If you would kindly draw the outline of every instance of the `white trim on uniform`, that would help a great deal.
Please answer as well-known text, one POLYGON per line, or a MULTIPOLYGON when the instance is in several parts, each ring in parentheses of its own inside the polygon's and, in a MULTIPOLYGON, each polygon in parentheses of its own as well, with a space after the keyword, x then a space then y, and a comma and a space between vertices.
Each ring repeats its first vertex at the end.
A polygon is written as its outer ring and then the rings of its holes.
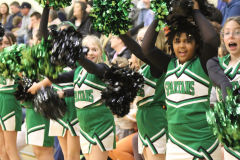
POLYGON ((216 139, 215 143, 208 149, 207 148, 208 153, 219 141, 220 140, 216 139))
MULTIPOLYGON (((152 98, 146 101, 144 101, 144 102, 139 104, 139 107, 145 104, 154 100, 154 98, 152 98)), ((138 102, 137 101, 137 103, 138 103, 138 102)))
POLYGON ((74 89, 73 85, 72 87, 69 87, 63 88, 63 90, 74 89))
POLYGON ((197 153, 195 154, 199 154, 200 153, 196 151, 182 143, 177 140, 169 133, 169 136, 175 141, 179 144, 183 146, 192 152, 197 153))
POLYGON ((71 120, 71 124, 72 124, 77 121, 79 120, 77 118, 75 119, 72 121, 71 120))
POLYGON ((156 82, 150 80, 144 77, 145 80, 155 85, 156 85, 156 82))
POLYGON ((99 85, 86 79, 85 80, 86 82, 98 87, 103 89, 106 88, 106 87, 99 85))
POLYGON ((185 70, 190 73, 194 76, 208 84, 210 84, 209 81, 206 80, 192 72, 188 69, 185 70))
POLYGON ((111 127, 99 136, 101 138, 114 127, 112 125, 111 127))
POLYGON ((0 89, 0 91, 9 90, 13 90, 15 88, 2 88, 4 89, 0 89))
POLYGON ((206 102, 209 100, 207 99, 203 99, 201 100, 193 101, 184 103, 180 105, 174 105, 170 103, 167 101, 166 102, 167 104, 173 107, 177 108, 187 105, 196 103, 201 102, 206 102))
POLYGON ((179 69, 178 67, 174 69, 167 72, 166 75, 167 76, 170 74, 175 73, 173 72, 177 72, 175 71, 179 69))
POLYGON ((3 121, 10 115, 16 112, 14 111, 6 115, 2 118, 3 121))
POLYGON ((31 128, 26 132, 29 132, 37 128, 44 127, 46 125, 44 124, 42 125, 36 126, 32 128, 31 128))
POLYGON ((165 131, 165 129, 164 127, 161 131, 151 138, 149 139, 152 140, 161 134, 165 131))

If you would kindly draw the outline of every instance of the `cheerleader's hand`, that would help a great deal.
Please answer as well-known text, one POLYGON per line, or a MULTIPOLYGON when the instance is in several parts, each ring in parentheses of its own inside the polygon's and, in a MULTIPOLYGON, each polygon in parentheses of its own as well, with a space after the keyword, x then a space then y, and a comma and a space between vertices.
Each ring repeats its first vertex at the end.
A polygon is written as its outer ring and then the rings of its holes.
POLYGON ((37 91, 41 89, 42 85, 39 83, 34 82, 32 86, 28 89, 27 93, 30 93, 34 95, 34 93, 35 95, 37 91))
POLYGON ((191 0, 194 2, 193 9, 199 9, 199 3, 195 0, 191 0))
POLYGON ((62 90, 58 90, 57 93, 58 94, 60 99, 64 98, 64 91, 62 90))

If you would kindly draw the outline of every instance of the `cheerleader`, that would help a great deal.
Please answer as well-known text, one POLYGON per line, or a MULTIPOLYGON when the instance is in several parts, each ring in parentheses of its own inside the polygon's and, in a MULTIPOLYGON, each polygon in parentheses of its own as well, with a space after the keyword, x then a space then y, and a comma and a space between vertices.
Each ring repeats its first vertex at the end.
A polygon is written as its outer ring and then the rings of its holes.
MULTIPOLYGON (((145 80, 143 88, 140 89, 133 103, 138 107, 137 115, 136 116, 139 133, 139 147, 138 149, 140 154, 144 154, 145 159, 149 159, 153 160, 157 159, 164 160, 165 158, 166 147, 167 135, 168 129, 167 131, 166 111, 163 107, 165 106, 165 99, 164 86, 163 88, 165 74, 148 60, 142 51, 141 46, 143 38, 147 30, 147 27, 144 28, 139 30, 137 37, 137 42, 130 37, 126 34, 124 35, 120 35, 120 37, 134 55, 138 57, 141 60, 147 64, 140 66, 139 74, 140 73, 143 75, 145 80)), ((165 51, 164 48, 164 43, 165 36, 163 30, 160 33, 160 40, 162 40, 162 45, 161 49, 165 51)))
MULTIPOLYGON (((60 98, 64 98, 67 106, 67 111, 65 114, 63 118, 55 120, 50 120, 49 136, 57 136, 63 153, 64 157, 65 160, 79 160, 80 158, 79 154, 80 148, 80 143, 79 139, 80 131, 79 124, 76 111, 74 99, 74 90, 73 92, 74 87, 73 82, 68 82, 70 83, 52 84, 54 88, 57 92, 60 97, 60 98)), ((58 27, 62 30, 69 27, 73 26, 74 25, 68 22, 62 22, 58 27)), ((69 67, 66 67, 63 69, 63 73, 67 73, 73 70, 69 67)))
MULTIPOLYGON (((46 159, 50 160, 54 160, 53 154, 54 138, 49 136, 50 119, 47 119, 38 113, 35 112, 33 108, 33 102, 26 102, 22 104, 22 105, 26 107, 26 142, 27 144, 31 144, 33 147, 33 151, 35 155, 38 160, 46 160, 46 159)), ((48 35, 46 31, 47 31, 47 20, 49 13, 49 7, 47 4, 43 10, 43 12, 39 28, 39 31, 34 34, 34 39, 35 37, 34 43, 39 43, 43 37, 46 42, 48 35)))
POLYGON ((206 121, 206 112, 208 109, 210 104, 209 99, 212 85, 207 72, 206 64, 209 59, 217 55, 218 38, 216 32, 211 24, 202 14, 199 10, 198 2, 194 0, 193 11, 193 16, 199 29, 200 28, 201 36, 196 26, 189 22, 182 22, 167 34, 168 39, 167 42, 170 46, 172 52, 172 56, 167 55, 163 51, 158 49, 154 46, 157 35, 155 29, 159 23, 155 20, 153 21, 148 30, 144 38, 142 46, 144 52, 148 59, 157 67, 166 73, 164 85, 166 97, 167 111, 167 116, 169 135, 169 139, 167 145, 166 160, 177 160, 208 159, 221 160, 220 146, 217 137, 213 135, 206 121))
POLYGON ((101 57, 103 50, 100 41, 97 37, 93 36, 87 36, 82 40, 82 45, 89 48, 87 55, 80 58, 78 62, 83 67, 79 67, 74 71, 70 71, 70 72, 59 75, 57 79, 53 79, 49 78, 32 86, 28 91, 34 94, 43 86, 47 86, 51 85, 51 82, 56 83, 61 83, 74 82, 74 87, 75 105, 77 109, 77 117, 79 122, 80 128, 80 145, 86 159, 89 160, 106 160, 108 156, 108 151, 115 149, 116 142, 115 141, 115 128, 114 119, 110 109, 107 108, 104 103, 101 102, 101 91, 107 86, 101 80, 105 72, 108 67, 103 61, 101 57))
MULTIPOLYGON (((20 103, 16 100, 14 96, 14 92, 16 91, 17 84, 15 84, 15 80, 13 79, 5 79, 2 74, 0 77, 0 104, 1 102, 0 111, 0 126, 1 124, 0 131, 0 156, 2 160, 20 160, 20 158, 18 152, 16 143, 17 135, 17 131, 21 131, 22 119, 22 109, 20 103)), ((0 43, 0 51, 1 51, 5 48, 11 46, 16 43, 16 37, 10 32, 6 32, 4 36, 3 35, 3 39, 0 43)))
MULTIPOLYGON (((229 88, 238 89, 240 85, 240 71, 239 67, 240 63, 240 16, 236 16, 238 17, 232 17, 227 19, 225 23, 221 32, 222 47, 226 48, 228 52, 228 55, 218 59, 216 57, 213 59, 209 60, 207 65, 210 77, 214 84, 216 84, 216 90, 218 101, 220 101, 224 100, 227 94, 226 90, 227 86, 229 88)), ((234 150, 224 145, 224 158, 227 160, 236 160, 240 159, 240 150, 234 150)))

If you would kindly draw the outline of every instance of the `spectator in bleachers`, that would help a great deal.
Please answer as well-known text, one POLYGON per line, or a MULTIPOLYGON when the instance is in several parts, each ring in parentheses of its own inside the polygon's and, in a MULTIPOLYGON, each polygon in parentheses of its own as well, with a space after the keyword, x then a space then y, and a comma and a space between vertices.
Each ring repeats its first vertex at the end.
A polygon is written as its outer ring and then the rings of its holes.
POLYGON ((0 21, 4 26, 8 21, 10 17, 9 8, 9 7, 7 3, 2 3, 0 7, 0 21))
POLYGON ((110 40, 111 44, 111 46, 114 50, 110 53, 108 55, 109 63, 111 63, 115 58, 119 57, 123 57, 127 59, 130 59, 131 57, 131 53, 130 51, 123 42, 118 36, 113 35, 110 40))
POLYGON ((140 9, 140 13, 139 13, 137 25, 142 24, 140 23, 144 22, 146 13, 147 13, 148 9, 148 7, 147 9, 145 4, 144 4, 142 0, 140 0, 139 2, 138 0, 137 8, 140 9))
POLYGON ((20 29, 22 22, 22 17, 18 16, 15 16, 12 21, 13 28, 11 32, 14 32, 20 29))
POLYGON ((60 9, 56 11, 59 19, 62 21, 67 21, 67 15, 64 9, 62 8, 60 8, 60 9))
MULTIPOLYGON (((73 8, 75 7, 72 7, 72 8, 69 12, 67 16, 68 21, 69 20, 73 18, 73 8)), ((86 3, 89 1, 87 0, 73 0, 72 2, 72 6, 74 6, 76 2, 81 2, 79 1, 86 3)))
POLYGON ((226 4, 226 2, 221 1, 223 0, 218 0, 217 9, 219 9, 221 12, 226 4))
MULTIPOLYGON (((11 3, 10 6, 10 7, 12 14, 9 19, 8 21, 4 26, 5 30, 8 31, 12 31, 13 27, 14 29, 15 27, 13 24, 13 20, 15 16, 23 17, 22 16, 22 15, 19 8, 19 3, 16 1, 15 1, 11 3)), ((22 26, 15 26, 20 28, 22 26)))
POLYGON ((30 17, 31 22, 30 23, 28 26, 28 40, 32 39, 34 34, 38 31, 41 19, 41 14, 39 12, 35 12, 31 14, 30 17))
POLYGON ((87 13, 90 13, 90 9, 91 9, 93 5, 93 1, 88 1, 87 4, 87 8, 86 9, 87 13))
POLYGON ((224 7, 222 11, 223 16, 223 20, 221 24, 223 26, 225 23, 226 19, 232 17, 236 16, 240 16, 240 1, 238 0, 222 0, 222 1, 227 3, 224 7))
POLYGON ((14 34, 17 38, 17 44, 24 43, 28 42, 27 41, 27 31, 28 25, 29 25, 31 20, 30 19, 30 15, 35 11, 31 8, 31 4, 27 3, 28 2, 23 2, 21 6, 20 5, 21 12, 23 16, 21 28, 15 32, 14 33, 14 34))
POLYGON ((91 26, 92 26, 92 21, 91 23, 90 18, 87 12, 86 13, 87 4, 79 1, 75 3, 74 8, 73 16, 75 16, 69 21, 74 24, 78 31, 80 32, 85 36, 89 34, 93 34, 98 37, 100 37, 100 34, 94 30, 93 29, 91 26))
POLYGON ((57 28, 57 27, 61 22, 61 21, 58 17, 58 15, 56 11, 52 10, 50 10, 49 15, 48 23, 48 27, 53 28, 51 27, 57 28))
POLYGON ((143 2, 146 6, 146 7, 148 10, 145 15, 144 24, 144 26, 147 26, 151 24, 154 19, 154 13, 150 8, 151 1, 149 0, 143 0, 143 2))

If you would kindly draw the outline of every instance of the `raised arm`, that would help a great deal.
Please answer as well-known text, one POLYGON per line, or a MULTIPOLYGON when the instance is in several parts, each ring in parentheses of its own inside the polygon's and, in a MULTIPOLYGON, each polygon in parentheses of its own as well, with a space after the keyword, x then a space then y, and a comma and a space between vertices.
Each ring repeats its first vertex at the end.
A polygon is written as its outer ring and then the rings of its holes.
POLYGON ((168 64, 170 61, 170 55, 169 55, 165 53, 161 50, 156 47, 155 45, 158 34, 155 30, 158 24, 158 21, 156 20, 154 20, 149 27, 145 35, 143 40, 142 47, 143 52, 152 64, 161 70, 161 71, 166 72, 167 70, 168 64))
POLYGON ((119 36, 127 47, 131 52, 133 54, 142 61, 150 66, 151 70, 151 74, 156 78, 158 78, 162 75, 162 71, 151 63, 144 54, 140 45, 133 39, 126 34, 119 36))
POLYGON ((202 67, 206 74, 208 73, 206 65, 207 61, 215 56, 217 56, 218 50, 218 37, 216 32, 213 26, 212 25, 197 8, 193 10, 193 15, 197 25, 201 33, 202 38, 203 42, 203 47, 202 52, 200 56, 200 60, 202 65, 202 67))
POLYGON ((147 59, 147 58, 144 54, 141 47, 136 41, 126 34, 122 35, 119 35, 119 36, 124 43, 131 52, 132 53, 141 60, 145 63, 149 65, 153 64, 147 59))
POLYGON ((47 29, 48 24, 49 12, 50 9, 48 4, 47 3, 45 7, 44 7, 40 23, 39 27, 38 38, 40 38, 40 41, 43 36, 45 42, 47 41, 48 35, 48 27, 47 29))
POLYGON ((107 69, 109 68, 105 63, 101 63, 97 64, 86 58, 87 57, 82 57, 82 59, 81 57, 79 61, 78 61, 81 66, 89 73, 94 74, 100 77, 102 77, 107 69))
POLYGON ((207 68, 209 77, 214 84, 215 85, 219 87, 220 87, 220 88, 222 92, 223 99, 225 99, 227 95, 227 90, 225 89, 230 88, 231 90, 232 86, 230 82, 226 76, 223 70, 220 66, 219 63, 219 59, 216 57, 215 57, 211 59, 207 62, 207 68))

